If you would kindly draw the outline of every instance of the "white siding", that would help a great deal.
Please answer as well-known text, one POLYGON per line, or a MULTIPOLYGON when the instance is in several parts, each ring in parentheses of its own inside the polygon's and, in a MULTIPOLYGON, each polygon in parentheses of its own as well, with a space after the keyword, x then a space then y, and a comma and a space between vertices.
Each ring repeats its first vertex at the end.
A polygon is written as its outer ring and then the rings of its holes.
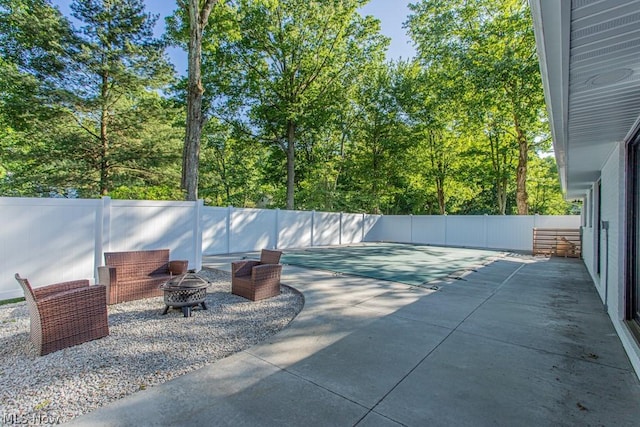
POLYGON ((618 248, 619 236, 624 235, 624 230, 619 218, 621 212, 620 197, 621 184, 619 176, 621 164, 618 150, 615 150, 608 159, 601 173, 601 221, 609 221, 609 231, 602 230, 600 247, 601 267, 600 279, 597 287, 602 297, 607 299, 610 314, 616 317, 618 313, 623 311, 623 302, 618 299, 618 287, 622 284, 618 284, 619 267, 618 248), (608 287, 608 298, 604 295, 605 287, 608 287))
POLYGON ((620 144, 607 160, 601 171, 601 220, 610 222, 608 234, 603 231, 600 245, 601 275, 596 274, 595 246, 596 227, 601 226, 595 222, 597 205, 596 194, 596 183, 588 193, 587 198, 588 215, 587 224, 583 229, 583 258, 586 266, 603 301, 607 303, 608 313, 635 370, 640 376, 640 348, 625 323, 625 283, 624 274, 625 256, 628 252, 625 239, 626 231, 625 219, 626 211, 625 153, 624 145, 620 144), (605 288, 609 290, 605 296, 605 288))

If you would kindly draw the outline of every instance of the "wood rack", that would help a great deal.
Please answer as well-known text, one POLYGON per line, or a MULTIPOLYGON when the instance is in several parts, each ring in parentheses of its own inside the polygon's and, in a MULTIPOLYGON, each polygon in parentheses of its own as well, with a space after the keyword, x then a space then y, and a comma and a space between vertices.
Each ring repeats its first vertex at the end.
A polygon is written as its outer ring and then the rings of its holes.
POLYGON ((581 229, 559 228, 533 228, 533 255, 556 256, 578 258, 581 256, 581 229))

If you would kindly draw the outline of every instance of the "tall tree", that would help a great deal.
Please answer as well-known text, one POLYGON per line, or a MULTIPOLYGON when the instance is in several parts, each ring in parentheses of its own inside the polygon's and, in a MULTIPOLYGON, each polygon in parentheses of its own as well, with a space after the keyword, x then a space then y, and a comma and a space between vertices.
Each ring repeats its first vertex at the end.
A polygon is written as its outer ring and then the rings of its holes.
POLYGON ((165 57, 163 44, 153 37, 153 28, 157 18, 145 13, 143 0, 75 0, 71 6, 74 17, 81 23, 79 51, 72 58, 73 70, 64 81, 65 97, 63 101, 84 135, 76 141, 77 148, 86 154, 83 158, 86 163, 99 171, 99 194, 106 195, 112 187, 114 174, 135 170, 138 174, 146 174, 145 166, 136 167, 129 159, 139 160, 149 156, 153 157, 154 151, 147 152, 138 150, 135 143, 143 123, 161 112, 161 103, 154 100, 158 97, 155 91, 164 87, 172 77, 172 69, 165 57))
MULTIPOLYGON (((295 206, 294 198, 296 183, 296 157, 302 134, 320 126, 328 119, 327 112, 342 99, 343 85, 347 75, 356 76, 369 59, 381 56, 385 40, 379 35, 377 22, 371 18, 362 18, 357 11, 367 0, 308 1, 304 0, 238 0, 232 29, 227 38, 218 43, 218 55, 223 55, 224 71, 233 76, 231 86, 217 88, 225 93, 228 103, 235 106, 232 120, 244 128, 246 133, 254 135, 256 139, 281 150, 286 159, 286 208, 292 210, 295 206)), ((220 81, 220 77, 212 77, 212 81, 220 81)))
POLYGON ((351 173, 359 175, 351 183, 353 190, 361 193, 361 201, 368 212, 375 213, 389 213, 399 186, 392 185, 402 177, 400 171, 408 157, 406 155, 408 150, 406 127, 402 119, 398 98, 399 75, 398 66, 379 62, 368 66, 358 83, 354 99, 357 122, 354 131, 357 145, 351 149, 351 173))
POLYGON ((44 184, 49 174, 40 173, 40 165, 47 160, 44 141, 59 130, 58 124, 66 119, 60 110, 52 106, 51 99, 57 88, 57 84, 67 71, 67 59, 75 40, 70 23, 46 0, 0 0, 0 193, 7 195, 48 195, 50 187, 44 184))
POLYGON ((200 150, 202 131, 206 121, 206 116, 203 112, 202 103, 204 89, 202 83, 202 75, 201 71, 203 34, 213 8, 219 0, 178 0, 178 5, 188 12, 189 22, 188 65, 187 103, 187 113, 183 157, 181 187, 186 193, 186 200, 196 200, 198 196, 198 179, 200 150))
POLYGON ((460 128, 465 128, 455 119, 462 103, 463 91, 460 86, 452 85, 452 79, 445 63, 433 64, 427 68, 421 68, 417 62, 403 65, 402 89, 400 93, 400 102, 410 129, 411 137, 414 142, 411 156, 418 173, 435 188, 438 213, 443 214, 447 213, 447 201, 448 185, 454 176, 454 165, 462 144, 460 128))
MULTIPOLYGON (((520 0, 479 0, 472 2, 461 0, 423 0, 410 6, 413 12, 408 22, 411 36, 417 44, 419 55, 425 67, 438 67, 444 63, 454 64, 453 70, 459 70, 449 75, 456 83, 468 90, 463 97, 467 102, 466 115, 478 117, 492 117, 491 122, 485 123, 486 127, 491 127, 496 113, 505 115, 497 121, 509 120, 510 130, 502 137, 514 139, 518 160, 515 173, 517 210, 519 214, 526 214, 528 210, 527 189, 527 164, 533 137, 541 131, 544 106, 531 20, 527 3, 520 0)), ((499 197, 500 211, 504 204, 499 197)), ((498 135, 493 131, 492 138, 498 135)))

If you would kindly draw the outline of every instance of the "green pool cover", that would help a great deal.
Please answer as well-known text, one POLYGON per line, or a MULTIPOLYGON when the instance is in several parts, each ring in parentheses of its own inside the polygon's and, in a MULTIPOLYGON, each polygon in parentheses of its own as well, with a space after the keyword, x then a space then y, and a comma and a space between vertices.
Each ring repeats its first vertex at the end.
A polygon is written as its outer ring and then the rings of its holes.
POLYGON ((332 271, 347 274, 362 276, 414 285, 420 285, 458 273, 489 262, 500 256, 501 252, 461 248, 450 248, 419 245, 382 243, 324 248, 313 248, 301 250, 286 250, 282 257, 281 262, 286 264, 332 271))

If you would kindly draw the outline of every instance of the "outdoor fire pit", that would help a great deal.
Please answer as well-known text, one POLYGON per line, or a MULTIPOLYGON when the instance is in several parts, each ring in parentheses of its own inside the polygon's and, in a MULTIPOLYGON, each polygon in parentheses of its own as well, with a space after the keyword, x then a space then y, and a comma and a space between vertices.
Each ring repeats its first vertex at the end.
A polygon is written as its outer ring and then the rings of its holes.
POLYGON ((164 293, 164 298, 165 308, 162 314, 166 315, 170 307, 178 308, 182 308, 184 317, 190 317, 192 308, 201 305, 203 310, 207 309, 205 304, 206 292, 209 282, 195 273, 188 273, 176 276, 160 286, 164 293))

